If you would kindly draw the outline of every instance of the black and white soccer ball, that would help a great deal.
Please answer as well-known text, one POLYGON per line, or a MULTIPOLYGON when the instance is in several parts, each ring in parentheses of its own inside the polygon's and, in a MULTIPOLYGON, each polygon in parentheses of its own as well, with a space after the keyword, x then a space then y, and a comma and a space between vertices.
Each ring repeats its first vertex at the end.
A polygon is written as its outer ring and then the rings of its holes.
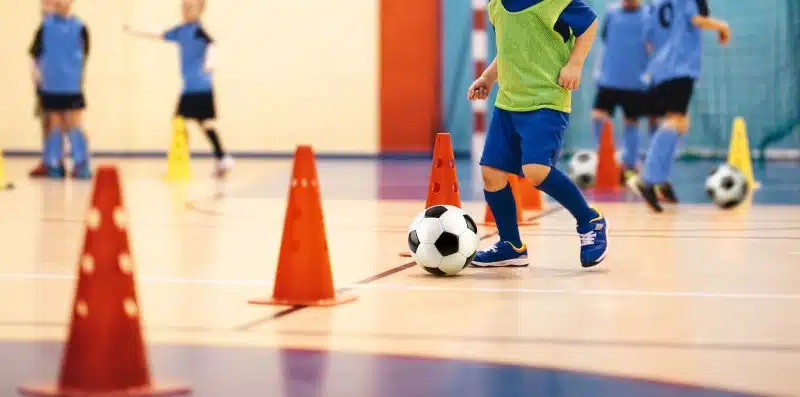
POLYGON ((708 196, 714 204, 724 209, 729 209, 735 207, 744 201, 749 193, 750 187, 745 176, 736 168, 728 164, 723 164, 711 171, 706 181, 705 188, 708 196))
POLYGON ((409 226, 408 244, 412 257, 417 264, 429 273, 439 276, 448 276, 457 274, 471 263, 477 252, 479 241, 476 224, 470 215, 458 207, 446 205, 437 205, 426 209, 417 215, 409 226))
POLYGON ((591 186, 595 183, 598 161, 597 155, 594 151, 586 150, 580 150, 575 153, 568 163, 567 172, 569 176, 579 187, 583 188, 591 186))

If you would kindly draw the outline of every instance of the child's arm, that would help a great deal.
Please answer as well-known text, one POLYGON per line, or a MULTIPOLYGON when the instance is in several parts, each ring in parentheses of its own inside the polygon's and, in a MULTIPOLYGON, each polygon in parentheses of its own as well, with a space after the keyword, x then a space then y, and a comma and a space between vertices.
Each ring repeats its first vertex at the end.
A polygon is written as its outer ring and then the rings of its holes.
POLYGON ((692 18, 692 23, 700 29, 711 30, 718 32, 720 44, 725 45, 729 42, 731 33, 728 25, 726 22, 707 16, 701 15, 697 15, 692 18))
POLYGON ((43 51, 42 40, 42 27, 40 26, 35 34, 34 38, 29 49, 30 61, 31 75, 35 83, 39 85, 40 79, 40 73, 38 63, 43 51))
POLYGON ((558 83, 563 87, 569 90, 576 90, 580 85, 582 70, 586 59, 596 37, 597 33, 597 21, 595 20, 583 34, 576 38, 575 43, 569 58, 567 64, 562 68, 558 83))
POLYGON ((473 82, 469 88, 467 96, 469 100, 483 100, 487 99, 492 87, 497 80, 498 75, 497 66, 497 59, 495 59, 480 76, 480 77, 473 82))
POLYGON ((139 28, 134 28, 126 24, 123 28, 125 32, 126 32, 136 37, 146 38, 156 40, 165 40, 165 32, 161 31, 148 30, 139 28))

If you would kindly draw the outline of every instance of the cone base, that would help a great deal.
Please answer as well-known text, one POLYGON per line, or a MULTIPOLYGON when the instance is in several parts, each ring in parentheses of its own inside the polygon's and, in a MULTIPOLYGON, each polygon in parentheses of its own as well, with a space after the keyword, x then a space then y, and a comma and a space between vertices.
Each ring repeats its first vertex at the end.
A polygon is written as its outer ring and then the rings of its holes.
POLYGON ((403 252, 399 253, 399 256, 402 257, 408 258, 412 257, 411 253, 409 252, 403 252))
POLYGON ((258 305, 292 306, 303 306, 326 307, 335 306, 352 302, 357 300, 358 296, 348 295, 340 295, 330 299, 312 300, 302 300, 286 299, 268 298, 247 300, 249 304, 258 305))
POLYGON ((38 386, 34 387, 24 386, 18 388, 18 392, 24 396, 37 397, 163 397, 188 395, 192 392, 190 388, 183 386, 173 386, 153 385, 148 387, 125 389, 106 391, 90 391, 74 389, 62 389, 57 386, 52 385, 48 386, 38 386))

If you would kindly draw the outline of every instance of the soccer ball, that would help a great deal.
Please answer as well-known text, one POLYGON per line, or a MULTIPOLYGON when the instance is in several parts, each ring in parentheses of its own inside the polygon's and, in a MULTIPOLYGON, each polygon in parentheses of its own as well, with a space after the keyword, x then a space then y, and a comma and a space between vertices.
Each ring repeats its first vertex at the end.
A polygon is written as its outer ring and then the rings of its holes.
POLYGON ((724 164, 715 168, 708 176, 705 186, 707 195, 715 204, 724 209, 729 209, 734 207, 744 201, 748 194, 750 188, 746 179, 740 171, 731 165, 724 164))
POLYGON ((597 155, 594 151, 582 150, 575 153, 568 164, 568 168, 567 172, 570 177, 579 187, 583 188, 588 187, 594 184, 596 176, 596 172, 598 161, 597 155))
POLYGON ((416 216, 409 227, 408 244, 412 257, 416 263, 429 273, 439 276, 447 276, 457 274, 470 264, 476 254, 479 243, 476 223, 466 212, 457 207, 446 205, 431 206, 416 216))

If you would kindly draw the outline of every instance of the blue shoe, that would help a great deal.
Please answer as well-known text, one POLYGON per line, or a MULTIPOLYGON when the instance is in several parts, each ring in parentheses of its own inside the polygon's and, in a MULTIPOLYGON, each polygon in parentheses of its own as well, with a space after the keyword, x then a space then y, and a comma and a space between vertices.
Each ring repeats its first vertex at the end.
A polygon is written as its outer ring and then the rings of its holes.
POLYGON ((599 211, 595 210, 597 213, 597 217, 593 219, 587 224, 578 226, 577 230, 579 234, 581 245, 580 259, 583 267, 586 268, 594 266, 598 264, 604 260, 608 251, 608 243, 607 239, 608 223, 606 219, 599 211))
POLYGON ((526 267, 529 263, 527 253, 527 248, 524 243, 521 248, 517 248, 507 241, 501 241, 486 250, 479 251, 476 255, 471 264, 472 267, 479 267, 483 268, 496 267, 526 267))
POLYGON ((83 162, 85 163, 75 164, 72 174, 72 178, 77 179, 92 179, 92 173, 91 169, 88 164, 89 163, 83 162))
POLYGON ((66 176, 66 172, 65 168, 62 163, 57 166, 46 166, 46 176, 49 178, 57 179, 61 179, 65 177, 66 176))

